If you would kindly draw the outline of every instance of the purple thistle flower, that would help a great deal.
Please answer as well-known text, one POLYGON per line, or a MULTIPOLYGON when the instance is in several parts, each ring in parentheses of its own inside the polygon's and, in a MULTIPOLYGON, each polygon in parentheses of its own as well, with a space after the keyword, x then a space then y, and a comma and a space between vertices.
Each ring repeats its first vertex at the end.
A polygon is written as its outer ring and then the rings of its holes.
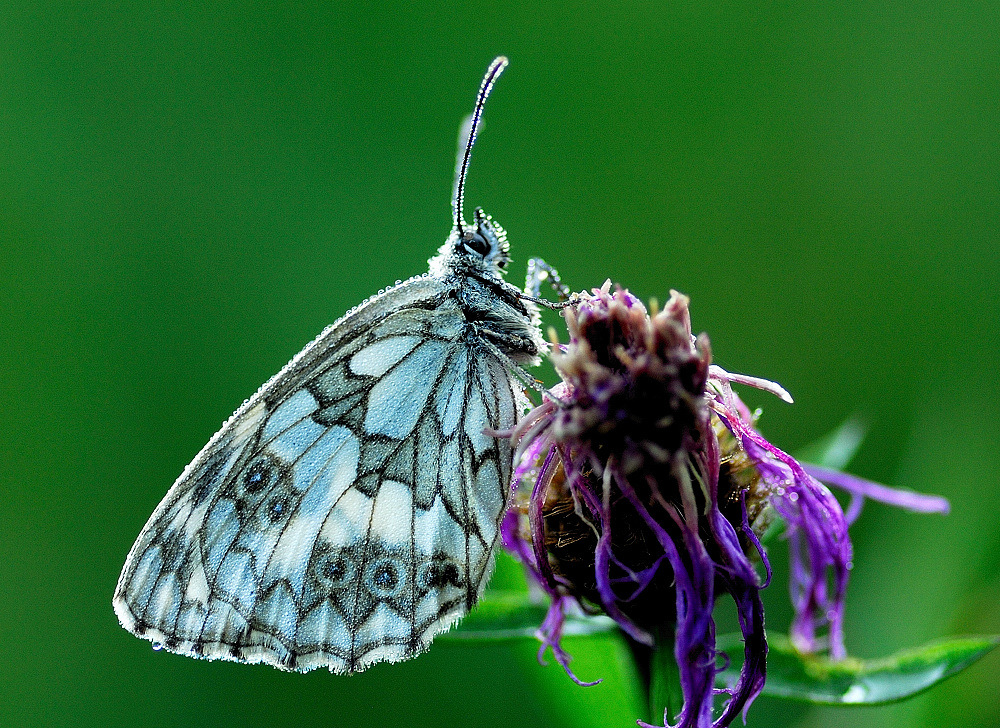
POLYGON ((563 382, 510 433, 515 442, 515 501, 502 526, 504 546, 522 561, 553 601, 540 631, 541 655, 548 647, 575 682, 568 656, 559 644, 565 611, 570 602, 612 617, 632 642, 642 645, 673 644, 683 700, 676 727, 726 726, 747 709, 765 685, 767 645, 760 591, 770 580, 770 565, 759 539, 776 514, 784 520, 791 549, 792 641, 801 652, 813 652, 828 644, 832 659, 844 658, 843 611, 852 551, 847 529, 850 522, 822 479, 851 491, 854 516, 864 495, 921 511, 947 511, 944 499, 899 492, 834 471, 804 466, 760 436, 751 413, 730 387, 734 382, 770 391, 790 403, 788 392, 770 381, 729 373, 712 364, 708 336, 692 337, 687 298, 674 291, 664 310, 650 316, 640 301, 624 290, 611 291, 610 281, 565 312, 571 343, 551 355, 563 382), (712 611, 717 598, 727 594, 734 600, 744 639, 744 660, 738 682, 729 690, 716 691, 717 655, 712 611), (713 697, 720 691, 730 696, 713 724, 713 697), (762 582, 753 563, 760 559, 767 577, 762 582))

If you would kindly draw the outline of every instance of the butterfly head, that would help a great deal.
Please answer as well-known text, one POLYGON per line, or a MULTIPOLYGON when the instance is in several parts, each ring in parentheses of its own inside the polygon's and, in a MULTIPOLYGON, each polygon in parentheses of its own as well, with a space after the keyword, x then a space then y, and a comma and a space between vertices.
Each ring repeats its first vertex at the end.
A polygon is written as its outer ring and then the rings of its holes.
POLYGON ((479 261, 498 272, 503 271, 510 260, 509 247, 504 229, 479 207, 474 210, 474 225, 463 224, 456 233, 454 245, 456 255, 468 258, 474 263, 479 261))
POLYGON ((431 271, 439 275, 456 274, 463 275, 474 274, 499 279, 505 272, 506 267, 510 261, 509 246, 504 229, 480 208, 475 208, 473 223, 462 222, 456 226, 436 257, 431 260, 431 271))

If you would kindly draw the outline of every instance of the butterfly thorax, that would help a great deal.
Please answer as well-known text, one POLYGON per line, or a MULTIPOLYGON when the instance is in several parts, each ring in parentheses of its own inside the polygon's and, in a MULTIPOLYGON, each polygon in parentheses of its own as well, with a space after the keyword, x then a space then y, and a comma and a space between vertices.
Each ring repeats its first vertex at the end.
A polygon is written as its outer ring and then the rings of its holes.
POLYGON ((505 268, 510 259, 505 233, 499 225, 477 208, 475 225, 464 224, 462 229, 455 228, 435 257, 430 260, 430 274, 447 282, 452 296, 457 300, 469 325, 470 335, 483 339, 487 347, 495 347, 519 364, 536 365, 547 346, 540 332, 540 319, 537 305, 526 299, 521 291, 504 279, 505 268))

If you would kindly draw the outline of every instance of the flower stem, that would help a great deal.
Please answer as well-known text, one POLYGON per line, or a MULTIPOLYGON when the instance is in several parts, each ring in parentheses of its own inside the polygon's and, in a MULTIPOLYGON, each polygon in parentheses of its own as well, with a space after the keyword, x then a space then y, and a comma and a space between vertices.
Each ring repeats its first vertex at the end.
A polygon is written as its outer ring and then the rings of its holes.
POLYGON ((671 636, 659 634, 651 651, 650 672, 649 707, 651 720, 661 720, 665 716, 672 720, 680 713, 683 707, 683 696, 680 679, 680 674, 674 653, 674 644, 671 636))
POLYGON ((638 674, 642 680, 647 708, 646 723, 659 724, 666 718, 673 720, 683 709, 683 693, 681 688, 680 675, 674 652, 674 640, 671 632, 661 630, 656 634, 653 647, 635 641, 625 635, 633 656, 638 674))

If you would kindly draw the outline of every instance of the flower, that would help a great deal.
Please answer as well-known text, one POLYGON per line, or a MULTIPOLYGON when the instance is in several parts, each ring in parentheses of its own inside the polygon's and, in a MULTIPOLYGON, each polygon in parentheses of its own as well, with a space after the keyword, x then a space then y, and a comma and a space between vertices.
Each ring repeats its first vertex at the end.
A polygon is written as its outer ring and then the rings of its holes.
POLYGON ((922 511, 947 511, 944 499, 900 492, 829 470, 803 465, 767 441, 756 429, 756 418, 732 390, 733 382, 766 390, 791 403, 790 395, 775 382, 729 373, 712 363, 708 336, 692 337, 687 297, 673 291, 663 311, 649 314, 640 301, 623 289, 611 290, 610 281, 565 311, 571 341, 551 354, 562 381, 510 434, 515 443, 514 504, 503 522, 503 542, 553 599, 539 633, 542 644, 580 685, 559 642, 566 610, 573 603, 611 616, 632 642, 653 647, 672 644, 684 701, 675 725, 684 727, 725 726, 747 710, 765 684, 767 645, 760 591, 770 582, 770 566, 760 538, 777 515, 784 523, 791 551, 792 642, 802 652, 814 652, 827 645, 832 659, 844 658, 843 611, 852 553, 848 530, 864 495, 922 511), (718 658, 712 609, 723 594, 734 599, 744 639, 744 660, 738 682, 726 690, 715 689, 718 658), (847 515, 821 479, 845 488, 855 496, 847 515), (721 691, 729 696, 713 724, 713 696, 721 691), (756 562, 763 564, 765 579, 759 577, 756 562))

